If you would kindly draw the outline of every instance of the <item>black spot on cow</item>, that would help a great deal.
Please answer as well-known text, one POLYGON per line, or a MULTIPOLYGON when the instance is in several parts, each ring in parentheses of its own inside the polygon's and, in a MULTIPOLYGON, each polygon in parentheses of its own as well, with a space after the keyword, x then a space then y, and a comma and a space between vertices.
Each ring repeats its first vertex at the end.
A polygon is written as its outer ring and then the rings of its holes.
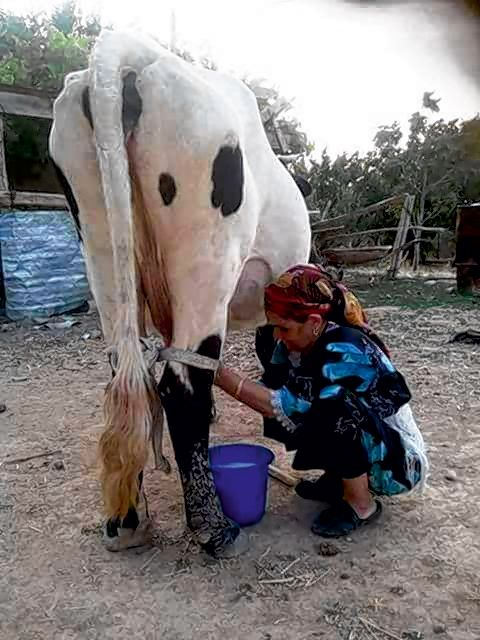
MULTIPOLYGON (((125 139, 131 133, 137 124, 142 111, 142 101, 139 93, 136 87, 136 72, 129 72, 123 80, 122 97, 122 124, 125 139)), ((82 110, 92 129, 94 128, 90 102, 90 97, 89 86, 82 91, 82 110)))
POLYGON ((162 198, 163 202, 166 206, 170 205, 173 201, 176 195, 177 191, 175 181, 171 175, 167 173, 162 173, 159 178, 159 191, 162 198))
POLYGON ((221 147, 213 163, 212 176, 213 189, 211 196, 211 201, 214 208, 221 208, 222 215, 226 217, 238 211, 242 202, 244 179, 243 156, 240 147, 237 145, 236 147, 226 146, 221 147))
POLYGON ((218 335, 211 335, 202 341, 200 345, 197 350, 198 354, 214 359, 219 359, 221 350, 222 341, 218 335))

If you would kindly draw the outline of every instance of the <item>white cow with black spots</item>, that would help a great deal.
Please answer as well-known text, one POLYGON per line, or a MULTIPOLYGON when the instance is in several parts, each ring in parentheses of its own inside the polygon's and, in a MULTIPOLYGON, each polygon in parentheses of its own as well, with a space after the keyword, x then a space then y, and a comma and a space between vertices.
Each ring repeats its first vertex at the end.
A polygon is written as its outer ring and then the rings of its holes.
MULTIPOLYGON (((104 30, 98 39, 88 69, 68 75, 62 92, 55 103, 49 149, 80 227, 91 288, 99 311, 105 339, 111 350, 112 378, 107 387, 105 401, 105 429, 100 441, 103 495, 107 519, 105 540, 109 549, 116 550, 142 544, 148 535, 149 521, 142 481, 150 440, 159 441, 164 408, 184 490, 187 524, 207 552, 217 556, 234 548, 240 529, 221 512, 208 463, 208 441, 212 410, 213 371, 168 361, 158 386, 142 337, 157 334, 170 346, 219 360, 227 329, 263 325, 263 286, 291 264, 308 261, 310 246, 308 212, 298 186, 272 151, 265 134, 254 95, 241 81, 187 63, 144 34, 104 30)), ((157 461, 163 462, 157 445, 157 461)))

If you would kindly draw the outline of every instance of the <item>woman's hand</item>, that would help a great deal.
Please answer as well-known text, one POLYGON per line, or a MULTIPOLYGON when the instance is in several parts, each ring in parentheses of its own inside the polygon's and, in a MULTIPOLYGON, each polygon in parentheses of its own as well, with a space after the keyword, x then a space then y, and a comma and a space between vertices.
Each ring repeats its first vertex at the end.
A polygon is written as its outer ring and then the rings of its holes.
POLYGON ((262 385, 251 380, 220 364, 214 380, 214 384, 230 395, 266 417, 274 417, 274 413, 271 400, 271 391, 262 385))

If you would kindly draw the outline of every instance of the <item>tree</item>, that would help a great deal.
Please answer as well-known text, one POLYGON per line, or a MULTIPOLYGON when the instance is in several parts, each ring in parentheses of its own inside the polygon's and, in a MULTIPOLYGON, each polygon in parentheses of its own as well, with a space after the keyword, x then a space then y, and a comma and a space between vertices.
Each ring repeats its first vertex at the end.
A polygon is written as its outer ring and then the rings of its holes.
MULTIPOLYGON (((74 0, 67 0, 50 14, 38 13, 22 16, 0 10, 0 84, 38 89, 55 97, 61 89, 65 75, 72 71, 84 68, 88 65, 88 56, 101 29, 99 18, 95 16, 83 16, 74 0)), ((30 179, 31 175, 47 165, 48 159, 47 140, 49 123, 38 119, 6 117, 6 151, 13 184, 30 179)), ((281 96, 278 90, 269 87, 265 81, 244 80, 256 95, 267 135, 276 153, 281 154, 308 154, 312 147, 297 120, 284 116, 292 107, 290 102, 281 96)), ((188 61, 212 70, 217 68, 214 61, 204 58, 196 60, 188 50, 176 49, 175 53, 188 61)))
POLYGON ((43 90, 56 95, 61 88, 64 76, 71 71, 80 69, 87 64, 89 53, 100 30, 100 23, 98 18, 94 16, 84 18, 74 3, 69 1, 55 10, 51 16, 45 13, 39 13, 20 16, 0 10, 0 83, 43 90))
MULTIPOLYGON (((458 203, 480 199, 480 123, 479 117, 463 122, 456 120, 448 122, 442 119, 431 121, 427 112, 437 112, 439 100, 432 98, 432 94, 425 92, 423 99, 424 110, 413 113, 410 119, 408 133, 405 137, 398 122, 379 127, 375 136, 373 150, 362 156, 355 154, 348 156, 344 154, 333 160, 324 152, 320 162, 313 162, 309 177, 314 189, 313 200, 317 209, 333 216, 347 213, 387 198, 392 195, 404 193, 415 195, 414 222, 417 226, 429 225, 453 228, 454 218, 453 214, 458 203)), ((398 221, 399 210, 387 209, 383 214, 376 216, 376 225, 369 224, 369 228, 392 226, 398 221)), ((420 264, 422 233, 418 230, 415 235, 414 267, 420 264)), ((361 229, 361 223, 357 223, 357 229, 361 229)))

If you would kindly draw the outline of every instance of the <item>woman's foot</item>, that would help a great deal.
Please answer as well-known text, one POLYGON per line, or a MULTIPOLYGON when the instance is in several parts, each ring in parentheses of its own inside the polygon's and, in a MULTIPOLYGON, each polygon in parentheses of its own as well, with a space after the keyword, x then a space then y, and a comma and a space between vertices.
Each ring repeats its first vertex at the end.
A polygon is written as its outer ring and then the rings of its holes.
POLYGON ((302 499, 329 503, 331 504, 341 499, 343 495, 343 487, 341 479, 327 472, 318 479, 314 481, 302 480, 295 486, 295 491, 302 499))
POLYGON ((355 530, 372 522, 379 517, 382 511, 382 505, 378 500, 372 501, 372 505, 363 509, 360 513, 344 500, 341 500, 318 515, 313 522, 311 529, 313 533, 322 537, 333 538, 341 537, 350 534, 355 530))

